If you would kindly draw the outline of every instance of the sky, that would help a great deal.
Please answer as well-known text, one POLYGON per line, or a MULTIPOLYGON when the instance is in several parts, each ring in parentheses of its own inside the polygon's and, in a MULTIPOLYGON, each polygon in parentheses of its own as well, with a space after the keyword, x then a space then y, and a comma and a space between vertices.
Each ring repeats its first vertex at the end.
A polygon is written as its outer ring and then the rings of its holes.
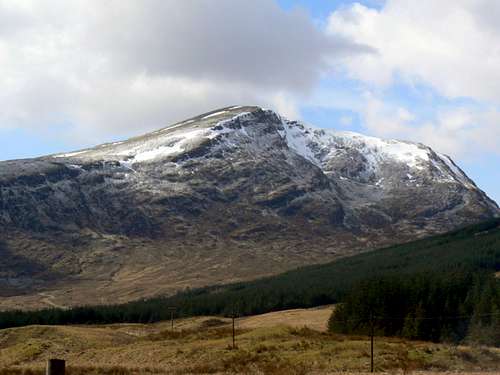
POLYGON ((496 0, 360 0, 356 2, 341 0, 140 0, 0 0, 0 160, 30 157, 73 150, 144 133, 210 110, 231 105, 252 104, 274 109, 292 119, 298 119, 320 127, 354 131, 375 136, 421 142, 452 157, 490 197, 500 203, 500 22, 500 2, 496 0))

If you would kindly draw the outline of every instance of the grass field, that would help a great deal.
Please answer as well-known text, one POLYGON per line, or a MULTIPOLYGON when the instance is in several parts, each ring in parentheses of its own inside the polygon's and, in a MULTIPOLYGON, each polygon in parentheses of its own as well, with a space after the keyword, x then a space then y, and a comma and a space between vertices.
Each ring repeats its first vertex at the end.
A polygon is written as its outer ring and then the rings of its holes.
MULTIPOLYGON (((170 322, 150 324, 125 324, 101 326, 33 326, 0 330, 0 375, 42 374, 45 361, 49 358, 66 358, 70 375, 85 374, 197 374, 206 373, 293 374, 362 373, 369 369, 370 357, 369 339, 365 337, 343 336, 326 332, 326 323, 333 307, 291 310, 238 319, 236 323, 236 350, 231 347, 231 320, 215 317, 202 317, 176 320, 173 333, 170 329, 170 322)), ((389 338, 375 338, 375 367, 377 371, 388 373, 406 373, 417 371, 448 373, 457 372, 491 372, 500 371, 500 349, 481 347, 454 346, 389 338)))

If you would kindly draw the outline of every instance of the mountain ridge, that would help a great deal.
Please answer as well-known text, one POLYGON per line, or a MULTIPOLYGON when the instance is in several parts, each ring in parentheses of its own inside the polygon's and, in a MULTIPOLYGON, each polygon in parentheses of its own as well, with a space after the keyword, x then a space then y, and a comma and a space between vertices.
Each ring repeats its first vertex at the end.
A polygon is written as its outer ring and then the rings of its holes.
POLYGON ((0 281, 11 290, 3 306, 39 306, 46 298, 37 293, 49 293, 57 301, 71 305, 102 298, 104 303, 112 297, 122 301, 174 291, 187 287, 241 280, 273 274, 301 265, 319 263, 378 247, 446 231, 499 215, 498 207, 448 158, 421 144, 392 140, 383 140, 358 134, 317 129, 299 122, 287 120, 275 112, 252 106, 233 106, 212 111, 141 136, 77 151, 29 159, 0 162, 0 218, 1 250, 11 266, 0 265, 0 281))
MULTIPOLYGON (((122 141, 104 143, 98 146, 60 154, 53 154, 47 156, 62 157, 71 157, 89 153, 96 152, 100 149, 144 139, 144 137, 170 131, 177 128, 188 127, 189 124, 201 119, 207 119, 215 116, 216 126, 223 126, 223 123, 248 115, 253 110, 260 110, 269 112, 278 117, 283 123, 294 124, 303 129, 307 132, 312 131, 317 134, 334 136, 347 138, 358 139, 365 143, 369 140, 373 144, 377 143, 382 144, 405 145, 412 146, 419 149, 420 155, 424 155, 422 159, 428 158, 426 154, 435 152, 431 148, 421 143, 417 143, 403 140, 391 139, 384 139, 370 136, 366 136, 359 133, 348 131, 336 131, 332 129, 326 129, 316 128, 308 124, 297 121, 290 121, 271 110, 266 110, 256 106, 231 106, 214 110, 162 128, 161 129, 122 141), (245 111, 234 114, 235 110, 252 108, 251 111, 243 110, 245 111)), ((304 134, 287 132, 285 126, 285 131, 280 134, 286 138, 289 147, 305 158, 317 165, 321 163, 315 156, 303 151, 304 146, 294 140, 304 134)), ((443 154, 435 153, 459 177, 461 177, 461 182, 473 183, 471 185, 475 185, 453 161, 449 156, 443 154)), ((143 156, 136 161, 138 162, 151 160, 156 156, 167 156, 162 152, 161 148, 158 152, 143 156)), ((393 150, 393 155, 397 154, 397 150, 393 150)), ((400 152, 400 156, 404 156, 404 152, 400 152)), ((411 156, 411 152, 407 152, 407 156, 411 156)), ((169 150, 175 152, 180 150, 169 150)), ((288 129, 292 129, 289 124, 288 129)))

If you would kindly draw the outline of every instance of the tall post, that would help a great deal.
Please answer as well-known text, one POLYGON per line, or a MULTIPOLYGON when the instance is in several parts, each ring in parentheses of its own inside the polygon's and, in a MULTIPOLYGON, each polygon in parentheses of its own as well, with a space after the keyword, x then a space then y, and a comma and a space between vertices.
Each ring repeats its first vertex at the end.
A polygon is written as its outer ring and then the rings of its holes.
POLYGON ((171 329, 172 333, 174 329, 174 313, 172 309, 171 311, 171 329))
POLYGON ((173 333, 174 329, 174 314, 176 310, 176 307, 168 307, 168 311, 170 311, 171 325, 171 330, 173 333))
POLYGON ((371 314, 370 319, 370 332, 371 350, 371 363, 370 372, 373 373, 374 371, 374 329, 373 314, 371 314))
POLYGON ((236 349, 235 336, 235 321, 237 312, 236 311, 236 307, 234 302, 233 301, 232 310, 232 348, 235 349, 236 349))
POLYGON ((235 349, 235 305, 233 301, 232 310, 232 337, 233 349, 235 349))
POLYGON ((235 349, 235 317, 233 313, 232 320, 232 337, 233 349, 235 349))
POLYGON ((65 361, 60 359, 50 359, 47 361, 46 374, 47 375, 65 375, 65 361))

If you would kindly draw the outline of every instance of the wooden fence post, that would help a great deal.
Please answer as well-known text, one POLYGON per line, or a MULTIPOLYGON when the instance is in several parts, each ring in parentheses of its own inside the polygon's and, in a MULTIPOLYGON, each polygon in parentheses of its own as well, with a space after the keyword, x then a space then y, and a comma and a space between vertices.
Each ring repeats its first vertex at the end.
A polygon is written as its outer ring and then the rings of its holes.
POLYGON ((374 325, 373 314, 371 314, 370 317, 370 337, 371 357, 370 372, 373 373, 374 371, 374 325))
POLYGON ((60 359, 49 359, 47 362, 46 375, 65 375, 65 361, 60 359))
POLYGON ((175 307, 167 307, 167 310, 170 311, 171 325, 171 330, 173 333, 174 329, 174 313, 176 312, 177 308, 175 307))
POLYGON ((234 302, 233 301, 232 312, 232 316, 231 314, 232 320, 232 348, 235 349, 236 349, 235 335, 235 320, 237 316, 237 312, 236 307, 234 302))
POLYGON ((232 346, 234 350, 236 348, 235 339, 235 316, 233 313, 232 318, 232 346))

